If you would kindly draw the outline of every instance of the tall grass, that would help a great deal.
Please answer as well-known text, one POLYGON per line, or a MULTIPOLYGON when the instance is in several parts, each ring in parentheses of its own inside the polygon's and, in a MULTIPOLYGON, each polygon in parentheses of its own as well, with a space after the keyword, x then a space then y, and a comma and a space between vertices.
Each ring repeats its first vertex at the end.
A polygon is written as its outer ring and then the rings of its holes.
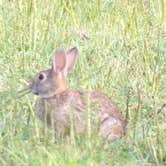
POLYGON ((80 0, 76 1, 68 0, 54 0, 48 1, 36 0, 0 0, 0 95, 1 99, 0 110, 0 165, 64 165, 117 165, 121 166, 128 165, 162 165, 166 164, 166 110, 165 106, 166 94, 165 84, 166 78, 166 70, 165 66, 166 58, 166 33, 165 29, 166 23, 166 2, 163 0, 135 0, 131 1, 127 0, 111 0, 96 1, 80 0), (121 109, 124 116, 126 108, 129 110, 129 116, 126 136, 120 140, 108 145, 104 148, 101 140, 94 138, 90 140, 86 136, 75 140, 68 137, 59 139, 54 137, 52 131, 49 130, 43 131, 42 123, 36 118, 34 111, 34 105, 35 99, 33 95, 27 95, 21 98, 19 97, 18 92, 33 76, 36 72, 49 67, 52 54, 57 47, 62 47, 68 49, 76 45, 79 50, 79 57, 75 70, 69 77, 69 84, 72 89, 98 89, 110 96, 121 109))

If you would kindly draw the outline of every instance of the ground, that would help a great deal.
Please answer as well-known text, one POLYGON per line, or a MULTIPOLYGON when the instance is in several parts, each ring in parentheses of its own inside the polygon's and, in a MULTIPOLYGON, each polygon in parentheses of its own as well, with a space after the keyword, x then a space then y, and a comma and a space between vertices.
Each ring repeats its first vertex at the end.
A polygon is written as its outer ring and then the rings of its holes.
POLYGON ((72 165, 101 165, 122 166, 127 165, 136 166, 144 165, 149 166, 162 165, 166 164, 166 113, 165 103, 166 99, 165 92, 166 69, 165 65, 166 59, 166 33, 165 28, 166 24, 166 2, 163 0, 130 0, 95 0, 91 1, 85 0, 71 1, 73 0, 54 0, 50 1, 42 0, 0 0, 0 95, 1 99, 0 110, 0 165, 29 165, 33 166, 42 165, 61 165, 65 166, 72 165), (112 143, 108 143, 104 144, 102 140, 94 136, 85 136, 78 138, 74 135, 63 138, 55 138, 51 130, 43 129, 42 124, 36 117, 34 111, 34 103, 36 98, 33 94, 28 94, 20 97, 18 91, 25 87, 28 81, 33 77, 36 72, 50 67, 53 53, 57 47, 61 47, 67 50, 75 46, 79 49, 79 57, 74 72, 70 74, 68 79, 69 85, 72 89, 97 89, 107 94, 121 109, 123 117, 128 109, 129 115, 126 136, 112 143))

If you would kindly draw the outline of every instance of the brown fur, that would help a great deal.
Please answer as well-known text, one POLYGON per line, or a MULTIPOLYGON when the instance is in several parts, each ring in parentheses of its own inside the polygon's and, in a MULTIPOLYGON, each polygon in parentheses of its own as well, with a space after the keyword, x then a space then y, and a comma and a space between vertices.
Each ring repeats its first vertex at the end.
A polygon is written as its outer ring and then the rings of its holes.
POLYGON ((40 96, 40 100, 36 104, 36 111, 37 115, 40 119, 45 121, 49 126, 53 126, 57 134, 64 135, 70 133, 71 129, 75 131, 76 134, 81 134, 85 133, 89 130, 93 133, 98 132, 100 135, 109 140, 113 140, 119 138, 123 136, 125 132, 125 124, 118 107, 104 94, 100 92, 96 91, 67 90, 67 86, 66 77, 68 71, 72 69, 75 62, 77 52, 76 47, 72 49, 67 52, 67 57, 65 60, 65 53, 63 56, 63 51, 61 50, 60 54, 56 55, 55 56, 56 63, 53 62, 53 66, 52 69, 46 70, 41 72, 35 76, 30 85, 30 88, 32 92, 40 96), (39 76, 41 73, 44 78, 40 81, 39 76), (60 69, 59 66, 63 66, 60 69), (66 61, 66 65, 64 64, 66 61))

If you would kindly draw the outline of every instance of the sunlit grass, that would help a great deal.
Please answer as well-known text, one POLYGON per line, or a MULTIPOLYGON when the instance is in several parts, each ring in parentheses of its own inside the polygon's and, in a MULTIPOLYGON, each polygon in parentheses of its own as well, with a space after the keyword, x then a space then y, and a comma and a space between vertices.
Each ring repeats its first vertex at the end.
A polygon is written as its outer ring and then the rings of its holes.
POLYGON ((117 0, 95 1, 88 1, 54 0, 50 1, 18 0, 14 1, 0 0, 0 95, 1 99, 0 112, 0 165, 67 165, 117 165, 121 166, 126 165, 166 165, 166 109, 164 104, 166 100, 165 91, 166 70, 165 66, 166 58, 166 33, 165 28, 166 16, 165 11, 166 4, 164 0, 130 1, 117 0), (121 109, 124 116, 127 105, 129 112, 129 123, 127 127, 127 133, 125 137, 111 144, 103 145, 103 141, 96 137, 90 139, 86 135, 80 138, 55 138, 54 133, 50 130, 43 131, 43 124, 36 117, 34 111, 34 104, 35 100, 34 96, 30 94, 20 98, 18 92, 33 76, 38 71, 49 68, 54 50, 58 47, 62 47, 68 49, 74 46, 78 47, 79 53, 79 57, 75 70, 69 77, 69 84, 72 89, 97 89, 107 94, 121 109), (129 104, 125 104, 129 98, 129 104))

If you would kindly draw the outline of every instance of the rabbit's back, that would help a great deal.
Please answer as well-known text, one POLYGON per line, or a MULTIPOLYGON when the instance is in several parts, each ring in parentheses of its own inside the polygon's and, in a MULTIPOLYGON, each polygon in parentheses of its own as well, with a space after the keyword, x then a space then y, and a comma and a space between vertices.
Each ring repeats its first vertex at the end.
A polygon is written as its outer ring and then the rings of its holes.
POLYGON ((122 137, 125 133, 125 124, 119 109, 106 95, 98 91, 93 91, 91 94, 91 99, 97 103, 98 103, 98 114, 100 121, 100 128, 99 126, 100 133, 102 136, 110 140, 114 140, 114 139, 122 137))
POLYGON ((91 131, 98 130, 103 137, 110 139, 118 138, 124 135, 125 127, 123 119, 117 106, 104 94, 100 92, 96 91, 88 91, 72 90, 68 90, 61 94, 51 98, 44 99, 40 99, 36 104, 36 108, 38 117, 42 120, 46 119, 49 126, 53 123, 53 124, 57 133, 62 134, 68 133, 72 125, 76 133, 84 133, 87 129, 87 127, 91 127, 91 131), (87 126, 88 122, 91 122, 90 126, 87 126))

